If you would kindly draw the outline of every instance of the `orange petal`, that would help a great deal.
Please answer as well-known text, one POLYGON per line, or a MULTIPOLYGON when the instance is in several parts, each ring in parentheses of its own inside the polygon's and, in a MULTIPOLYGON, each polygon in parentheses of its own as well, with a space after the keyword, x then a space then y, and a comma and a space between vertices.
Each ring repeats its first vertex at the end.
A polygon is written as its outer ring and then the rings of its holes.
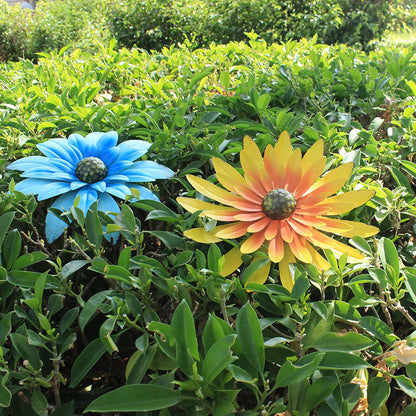
POLYGON ((261 231, 252 235, 246 240, 243 243, 240 248, 240 251, 245 254, 254 252, 260 248, 264 242, 265 241, 264 232, 265 231, 261 231))
POLYGON ((250 225, 247 229, 248 232, 251 233, 255 233, 260 231, 266 228, 272 220, 270 218, 266 217, 263 218, 250 225))
POLYGON ((301 151, 298 147, 290 156, 287 162, 286 168, 285 179, 285 189, 289 191, 289 192, 293 192, 298 185, 300 181, 302 175, 301 164, 301 151))
POLYGON ((281 221, 280 224, 280 233, 282 237, 285 242, 290 243, 293 241, 293 234, 292 230, 286 221, 281 221))
POLYGON ((347 181, 351 174, 353 167, 353 163, 351 162, 339 166, 334 169, 330 171, 317 181, 311 188, 312 191, 319 188, 324 185, 334 181, 337 179, 345 179, 344 183, 347 181))
POLYGON ((374 196, 375 191, 366 189, 362 189, 360 190, 352 191, 343 193, 326 199, 318 204, 322 209, 322 213, 326 215, 337 215, 342 214, 351 210, 364 204, 374 196))
POLYGON ((280 235, 277 235, 275 238, 271 239, 269 243, 268 254, 271 261, 277 263, 281 261, 284 255, 284 244, 282 239, 280 235))
POLYGON ((304 236, 311 236, 312 234, 310 228, 299 222, 295 219, 294 220, 293 216, 287 219, 286 220, 286 221, 295 233, 304 236))
POLYGON ((289 292, 293 289, 294 281, 294 280, 290 271, 289 263, 290 264, 295 262, 293 255, 288 247, 285 246, 285 254, 281 261, 279 263, 279 274, 280 280, 284 288, 285 287, 289 292))
POLYGON ((242 212, 231 207, 227 207, 209 203, 199 200, 191 198, 179 197, 177 199, 178 203, 187 210, 192 213, 200 210, 204 210, 199 216, 207 216, 214 219, 222 221, 234 221, 234 216, 242 212))
POLYGON ((298 185, 294 190, 294 195, 297 199, 304 195, 315 182, 317 181, 324 170, 326 165, 326 157, 319 157, 315 162, 305 173, 302 173, 302 177, 298 185))
POLYGON ((339 242, 335 240, 316 230, 313 230, 313 237, 307 237, 307 240, 318 247, 330 249, 334 252, 335 255, 338 259, 343 253, 348 253, 348 261, 352 263, 361 261, 366 257, 355 249, 349 246, 339 242))
POLYGON ((316 161, 323 157, 323 154, 324 144, 323 140, 319 139, 308 149, 303 158, 301 163, 302 171, 302 175, 304 176, 316 163, 316 161))
POLYGON ((338 191, 346 182, 347 178, 337 178, 330 182, 322 184, 320 187, 316 188, 311 192, 303 196, 297 200, 297 206, 300 210, 305 207, 315 205, 324 200, 324 199, 338 191))
POLYGON ((303 237, 299 237, 296 233, 295 235, 294 233, 293 240, 289 245, 292 252, 295 256, 296 258, 305 263, 311 263, 312 261, 312 257, 310 252, 307 248, 305 244, 305 241, 303 237))
POLYGON ((254 202, 262 204, 262 199, 258 196, 252 191, 251 191, 244 178, 236 169, 227 163, 218 158, 214 157, 212 160, 213 165, 216 172, 216 176, 219 182, 226 188, 248 200, 254 202))
POLYGON ((364 238, 373 236, 379 232, 379 228, 364 223, 353 221, 332 219, 326 218, 325 221, 328 225, 341 228, 344 227, 344 229, 339 231, 331 231, 342 236, 351 238, 356 236, 360 236, 364 238))
POLYGON ((220 230, 215 234, 218 238, 225 239, 223 238, 228 239, 237 238, 243 236, 247 231, 247 227, 251 224, 249 223, 240 222, 237 222, 233 223, 221 226, 221 230, 220 230))
POLYGON ((195 241, 202 243, 210 244, 222 241, 220 237, 219 239, 215 234, 218 230, 215 228, 209 232, 206 231, 205 228, 201 227, 202 228, 196 228, 185 231, 184 234, 186 237, 195 241))
POLYGON ((241 221, 255 221, 261 219, 265 217, 265 214, 261 211, 258 212, 245 213, 241 213, 241 211, 235 218, 236 220, 241 221))
POLYGON ((312 258, 312 262, 318 269, 319 270, 327 270, 330 266, 330 265, 313 247, 309 242, 306 242, 306 246, 308 249, 310 253, 312 258))
POLYGON ((272 220, 266 229, 265 234, 266 241, 267 240, 271 240, 276 237, 280 229, 280 221, 276 220, 272 220))
POLYGON ((258 147, 255 143, 249 136, 244 136, 244 142, 243 149, 240 153, 240 160, 244 173, 245 179, 251 188, 255 192, 259 191, 263 195, 268 192, 264 187, 261 181, 262 174, 265 171, 263 158, 258 147), (254 189, 252 185, 256 185, 254 189))
POLYGON ((224 264, 220 272, 221 276, 225 277, 233 273, 242 263, 243 262, 241 253, 239 248, 237 247, 233 247, 232 249, 223 256, 224 260, 224 264))
POLYGON ((247 211, 256 211, 261 210, 261 205, 248 201, 221 188, 201 178, 191 175, 186 175, 187 179, 196 190, 202 194, 219 202, 229 206, 232 206, 239 209, 247 211))
POLYGON ((294 220, 298 223, 303 225, 305 227, 317 227, 320 225, 324 225, 326 224, 322 221, 324 220, 319 219, 318 213, 311 215, 302 215, 297 212, 299 211, 297 211, 291 216, 290 221, 294 220))

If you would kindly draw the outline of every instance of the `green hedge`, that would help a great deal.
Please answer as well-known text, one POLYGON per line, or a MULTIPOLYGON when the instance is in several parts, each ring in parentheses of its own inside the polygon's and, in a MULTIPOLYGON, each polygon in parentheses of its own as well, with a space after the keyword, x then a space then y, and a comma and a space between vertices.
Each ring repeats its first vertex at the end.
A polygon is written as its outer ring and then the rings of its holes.
POLYGON ((96 40, 105 42, 114 36, 120 46, 130 47, 135 46, 148 50, 157 50, 191 39, 195 47, 208 46, 211 42, 224 43, 232 41, 247 41, 247 32, 255 32, 268 43, 284 41, 290 39, 312 38, 315 34, 319 43, 332 43, 360 44, 365 47, 373 40, 381 36, 392 16, 390 9, 399 21, 400 8, 389 9, 394 0, 369 2, 360 0, 317 0, 306 2, 302 0, 273 0, 266 2, 258 0, 122 0, 115 2, 108 0, 40 1, 34 13, 22 10, 17 6, 10 9, 4 0, 0 0, 0 60, 16 60, 21 57, 36 59, 38 52, 47 52, 67 46, 80 47, 92 51, 98 48, 96 40))

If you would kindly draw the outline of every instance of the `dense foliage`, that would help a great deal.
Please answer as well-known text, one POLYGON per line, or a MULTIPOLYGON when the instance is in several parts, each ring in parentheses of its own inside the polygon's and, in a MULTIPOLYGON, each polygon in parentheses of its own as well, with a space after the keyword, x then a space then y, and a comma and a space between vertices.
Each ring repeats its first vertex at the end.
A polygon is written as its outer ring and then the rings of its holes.
POLYGON ((207 46, 210 42, 225 43, 232 41, 247 41, 246 33, 255 32, 268 43, 293 39, 310 38, 317 34, 319 42, 332 44, 339 42, 352 45, 357 43, 367 47, 373 39, 378 39, 389 25, 399 25, 404 11, 393 1, 331 0, 297 1, 275 0, 265 2, 260 0, 194 0, 190 1, 174 0, 122 0, 115 2, 111 0, 77 0, 69 2, 62 0, 51 1, 45 0, 39 2, 34 13, 16 7, 10 10, 4 0, 0 1, 0 60, 15 60, 21 57, 36 59, 36 52, 48 52, 69 45, 86 48, 91 51, 96 49, 95 39, 101 41, 115 38, 120 46, 160 50, 165 46, 181 43, 186 39, 193 39, 193 46, 207 46))
POLYGON ((232 43, 200 50, 185 46, 149 53, 103 46, 94 55, 79 51, 42 54, 37 64, 27 60, 2 65, 0 75, 0 240, 1 256, 0 279, 0 415, 70 415, 88 412, 141 412, 164 415, 230 415, 273 415, 286 411, 294 415, 322 415, 358 414, 365 408, 373 415, 413 414, 412 398, 416 398, 415 375, 416 280, 414 231, 416 124, 415 116, 416 95, 414 49, 383 49, 367 54, 345 46, 317 45, 314 40, 270 45, 252 36, 250 44, 232 43), (273 267, 266 285, 254 285, 248 293, 242 285, 253 271, 248 254, 239 270, 227 279, 219 274, 228 243, 201 245, 185 238, 183 232, 203 222, 197 215, 184 212, 175 200, 180 195, 198 196, 184 176, 189 173, 215 181, 210 160, 214 155, 237 167, 244 135, 250 135, 262 150, 285 130, 292 136, 292 144, 303 152, 320 138, 324 140, 328 169, 352 161, 355 168, 343 191, 364 187, 377 193, 371 201, 343 217, 379 226, 381 232, 371 239, 354 238, 349 242, 369 257, 367 262, 347 265, 345 255, 337 260, 329 249, 323 253, 332 266, 326 273, 298 262, 293 271, 297 279, 291 293, 281 286, 277 269, 273 267), (146 156, 176 171, 175 178, 148 185, 163 201, 119 201, 122 210, 116 218, 98 212, 94 205, 85 217, 76 206, 63 215, 72 220, 65 235, 52 244, 46 243, 44 231, 45 218, 50 201, 40 201, 15 191, 13 184, 21 180, 18 172, 6 169, 10 161, 39 153, 35 145, 51 138, 116 129, 121 140, 140 139, 153 143, 146 156), (102 235, 116 230, 122 235, 116 246, 109 243, 102 235))

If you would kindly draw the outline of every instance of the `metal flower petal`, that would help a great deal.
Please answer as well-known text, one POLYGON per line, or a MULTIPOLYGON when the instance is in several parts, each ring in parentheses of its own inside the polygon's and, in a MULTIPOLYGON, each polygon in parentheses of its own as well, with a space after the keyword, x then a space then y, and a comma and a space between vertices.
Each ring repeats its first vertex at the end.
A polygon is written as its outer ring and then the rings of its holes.
MULTIPOLYGON (((91 205, 97 200, 99 210, 109 210, 113 212, 118 212, 117 203, 110 194, 123 199, 132 193, 131 188, 139 189, 141 199, 158 199, 154 193, 136 182, 147 182, 174 177, 171 169, 152 161, 135 161, 147 152, 152 144, 141 140, 127 140, 117 145, 119 135, 114 131, 108 132, 93 132, 84 137, 76 133, 71 135, 66 139, 62 138, 49 140, 36 146, 45 156, 32 156, 18 160, 12 163, 7 168, 23 171, 22 175, 25 179, 16 185, 16 190, 23 193, 38 195, 38 199, 42 200, 61 195, 52 206, 66 211, 73 205, 75 200, 79 200, 78 207, 86 214, 91 205)), ((67 225, 50 211, 46 219, 46 236, 48 241, 52 242, 60 236, 67 225)))
MULTIPOLYGON (((332 218, 327 216, 343 214, 366 203, 374 195, 373 191, 363 189, 338 194, 351 173, 353 165, 349 163, 339 166, 322 176, 327 159, 323 156, 323 141, 319 140, 302 156, 299 149, 293 150, 288 132, 283 132, 275 146, 267 145, 263 157, 255 142, 246 135, 240 157, 243 175, 227 163, 217 158, 212 159, 217 178, 223 188, 201 178, 188 174, 187 179, 199 193, 223 205, 214 204, 191 198, 180 197, 177 202, 190 212, 202 211, 200 215, 228 223, 216 227, 208 233, 202 228, 192 229, 185 232, 186 236, 199 242, 209 243, 246 236, 240 247, 240 253, 253 253, 259 250, 266 252, 271 262, 279 263, 280 279, 284 287, 290 291, 294 284, 289 265, 298 261, 315 264, 320 271, 329 268, 328 262, 313 247, 331 249, 337 257, 347 252, 349 262, 359 262, 365 257, 353 248, 330 237, 325 232, 346 237, 371 237, 379 231, 376 227, 363 223, 332 218)), ((263 273, 260 282, 258 274, 247 282, 265 283, 267 276, 263 273)), ((225 265, 228 274, 233 272, 232 267, 225 265)))

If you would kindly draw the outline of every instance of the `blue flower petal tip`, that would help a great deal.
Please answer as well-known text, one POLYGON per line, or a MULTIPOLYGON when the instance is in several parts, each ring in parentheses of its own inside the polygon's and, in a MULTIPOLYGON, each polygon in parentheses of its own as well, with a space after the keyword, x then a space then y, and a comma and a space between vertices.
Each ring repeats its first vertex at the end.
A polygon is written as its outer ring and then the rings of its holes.
MULTIPOLYGON (((118 144, 118 133, 114 131, 109 132, 93 132, 84 137, 79 133, 72 134, 67 138, 51 139, 38 145, 38 149, 42 152, 44 156, 30 156, 11 163, 7 168, 23 171, 22 175, 25 179, 16 185, 16 189, 22 193, 38 195, 38 201, 60 196, 51 206, 66 211, 78 200, 78 206, 87 216, 87 211, 94 202, 98 200, 98 210, 113 213, 119 212, 118 203, 111 197, 125 198, 132 193, 131 188, 140 189, 140 199, 159 199, 151 191, 137 183, 171 178, 175 175, 171 169, 152 161, 136 161, 151 148, 151 143, 140 140, 127 140, 118 144)), ((47 240, 52 243, 61 235, 67 224, 49 211, 47 215, 45 229, 47 240)))

